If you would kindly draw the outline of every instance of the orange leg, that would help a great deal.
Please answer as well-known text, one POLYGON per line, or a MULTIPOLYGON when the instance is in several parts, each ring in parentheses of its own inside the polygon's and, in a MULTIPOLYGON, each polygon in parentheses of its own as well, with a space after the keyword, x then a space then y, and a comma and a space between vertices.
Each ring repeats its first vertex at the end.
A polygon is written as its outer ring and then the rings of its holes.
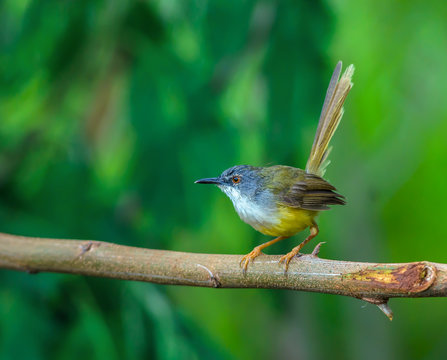
POLYGON ((304 245, 305 245, 311 240, 318 235, 319 231, 318 225, 314 222, 313 223, 310 227, 310 234, 302 243, 295 247, 288 253, 280 258, 279 263, 284 262, 285 266, 285 271, 287 272, 289 264, 292 258, 297 255, 304 245))
POLYGON ((240 266, 243 267, 243 271, 246 272, 249 262, 252 261, 261 254, 261 251, 265 248, 281 240, 288 238, 289 237, 281 236, 255 247, 251 252, 243 257, 240 262, 240 266))

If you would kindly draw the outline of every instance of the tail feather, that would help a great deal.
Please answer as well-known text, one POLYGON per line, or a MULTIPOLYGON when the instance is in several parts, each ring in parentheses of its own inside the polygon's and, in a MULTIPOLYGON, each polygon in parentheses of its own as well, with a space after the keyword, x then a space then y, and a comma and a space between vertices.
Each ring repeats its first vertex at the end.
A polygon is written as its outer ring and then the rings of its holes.
POLYGON ((341 61, 339 61, 334 71, 330 81, 320 116, 319 122, 314 141, 306 167, 306 172, 320 176, 324 175, 325 169, 329 163, 327 159, 330 152, 331 148, 328 148, 329 143, 339 124, 344 112, 343 108, 343 104, 349 92, 353 85, 351 81, 354 71, 354 67, 352 64, 348 66, 341 78, 339 79, 342 67, 341 61))

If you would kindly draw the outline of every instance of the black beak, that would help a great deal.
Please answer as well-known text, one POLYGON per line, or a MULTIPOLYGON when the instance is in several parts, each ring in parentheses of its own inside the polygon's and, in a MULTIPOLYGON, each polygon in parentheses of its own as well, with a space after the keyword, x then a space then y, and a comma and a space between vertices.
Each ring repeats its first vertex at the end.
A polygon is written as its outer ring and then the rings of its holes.
POLYGON ((204 184, 211 184, 222 185, 223 183, 221 179, 217 177, 218 178, 206 178, 195 181, 195 183, 204 184))

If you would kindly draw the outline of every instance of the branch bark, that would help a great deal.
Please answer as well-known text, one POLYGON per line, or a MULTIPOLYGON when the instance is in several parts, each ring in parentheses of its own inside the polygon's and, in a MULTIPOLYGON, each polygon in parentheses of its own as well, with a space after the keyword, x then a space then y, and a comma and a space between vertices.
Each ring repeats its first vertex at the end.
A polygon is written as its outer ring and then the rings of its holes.
POLYGON ((441 264, 424 261, 408 263, 392 263, 386 264, 339 261, 317 258, 316 253, 301 256, 291 262, 287 274, 278 262, 280 256, 262 255, 249 265, 248 271, 245 275, 239 266, 240 255, 199 254, 138 248, 97 241, 68 240, 26 237, 0 233, 0 268, 38 273, 44 271, 150 282, 162 284, 223 288, 271 288, 298 290, 350 296, 375 304, 392 320, 392 313, 387 303, 389 298, 398 297, 447 297, 447 264, 441 264))

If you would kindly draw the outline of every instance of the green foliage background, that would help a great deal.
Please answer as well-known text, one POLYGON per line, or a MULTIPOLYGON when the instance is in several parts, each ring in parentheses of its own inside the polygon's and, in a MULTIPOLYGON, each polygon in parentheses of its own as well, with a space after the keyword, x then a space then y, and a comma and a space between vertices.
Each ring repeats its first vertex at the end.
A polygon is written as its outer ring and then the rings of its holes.
MULTIPOLYGON (((447 7, 440 1, 379 2, 375 1, 207 1, 5 0, 0 3, 0 229, 4 232, 37 236, 103 240, 128 245, 196 252, 244 253, 267 239, 239 220, 229 200, 215 188, 192 184, 197 178, 214 176, 235 163, 305 165, 329 77, 337 60, 355 64, 354 88, 347 100, 345 116, 335 137, 327 177, 350 202, 320 216, 322 257, 358 261, 391 262, 425 260, 447 262, 447 228, 443 222, 447 197, 447 107, 445 103, 447 71, 447 7)), ((7 271, 0 271, 0 359, 200 359, 256 358, 347 359, 445 358, 447 352, 446 299, 391 300, 396 316, 392 324, 374 307, 349 298, 287 291, 247 290, 221 290, 173 287, 55 274, 31 275, 7 271)), ((268 249, 268 253, 284 253, 304 237, 305 233, 268 249)))

